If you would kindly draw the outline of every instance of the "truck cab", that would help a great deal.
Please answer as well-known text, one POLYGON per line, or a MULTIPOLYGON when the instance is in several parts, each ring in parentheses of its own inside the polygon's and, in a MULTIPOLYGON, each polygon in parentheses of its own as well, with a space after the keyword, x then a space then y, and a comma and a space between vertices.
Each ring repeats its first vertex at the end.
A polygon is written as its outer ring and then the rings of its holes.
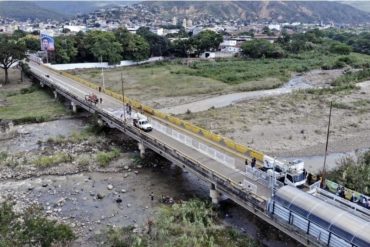
POLYGON ((296 187, 300 187, 306 184, 307 174, 304 168, 304 162, 301 160, 295 160, 290 162, 284 163, 267 156, 264 156, 264 166, 259 169, 265 172, 271 176, 275 176, 275 178, 286 185, 291 185, 296 187))
POLYGON ((142 131, 148 132, 152 130, 153 129, 152 126, 149 122, 146 116, 145 116, 141 114, 135 114, 135 116, 133 118, 133 125, 138 128, 144 130, 142 131))

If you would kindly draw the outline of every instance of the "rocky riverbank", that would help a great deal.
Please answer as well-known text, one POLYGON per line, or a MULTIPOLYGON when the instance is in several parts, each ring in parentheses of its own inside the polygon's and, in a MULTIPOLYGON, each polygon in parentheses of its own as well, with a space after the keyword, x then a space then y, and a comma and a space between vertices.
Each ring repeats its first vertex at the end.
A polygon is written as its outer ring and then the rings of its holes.
MULTIPOLYGON (((1 141, 0 160, 0 201, 10 199, 16 202, 16 209, 21 210, 35 204, 41 206, 45 215, 49 218, 65 223, 72 227, 77 237, 72 246, 103 246, 107 243, 97 236, 104 235, 108 228, 126 227, 130 226, 136 231, 142 230, 152 221, 163 206, 176 202, 186 201, 192 198, 200 198, 207 201, 209 193, 209 185, 189 173, 185 172, 159 156, 148 151, 146 159, 140 159, 136 143, 113 130, 99 131, 99 127, 92 128, 87 119, 69 119, 50 122, 20 126, 15 126, 16 133, 13 138, 1 141)), ((240 207, 230 202, 226 202, 221 205, 219 212, 222 224, 230 226, 240 232, 256 239, 268 246, 296 246, 295 242, 283 236, 276 230, 268 226, 240 207)))

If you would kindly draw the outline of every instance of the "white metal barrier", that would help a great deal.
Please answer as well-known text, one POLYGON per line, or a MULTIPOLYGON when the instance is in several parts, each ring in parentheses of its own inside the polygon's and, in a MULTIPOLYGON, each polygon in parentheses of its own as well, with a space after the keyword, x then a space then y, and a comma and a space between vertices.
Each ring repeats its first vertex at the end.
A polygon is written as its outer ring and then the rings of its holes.
POLYGON ((194 138, 188 136, 175 130, 164 125, 152 119, 151 123, 153 126, 153 128, 168 136, 169 136, 202 153, 215 160, 231 168, 235 169, 235 159, 230 156, 211 147, 205 144, 194 138))

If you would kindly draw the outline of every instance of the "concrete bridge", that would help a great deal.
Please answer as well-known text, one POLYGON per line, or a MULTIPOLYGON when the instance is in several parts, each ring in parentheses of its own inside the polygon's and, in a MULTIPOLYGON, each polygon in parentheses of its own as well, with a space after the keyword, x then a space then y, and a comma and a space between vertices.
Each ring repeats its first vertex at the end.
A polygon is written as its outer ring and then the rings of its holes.
POLYGON ((280 221, 268 212, 267 205, 271 198, 273 189, 283 185, 275 184, 273 187, 271 178, 258 173, 246 172, 244 162, 246 157, 235 151, 178 126, 155 116, 148 116, 153 127, 153 131, 145 132, 133 126, 130 116, 126 114, 123 102, 106 94, 85 85, 70 77, 31 61, 29 63, 31 75, 38 80, 41 86, 51 88, 55 98, 62 97, 69 101, 73 111, 77 111, 77 108, 83 109, 98 116, 101 120, 111 128, 115 128, 137 141, 141 156, 145 155, 145 150, 150 149, 172 162, 183 169, 188 171, 209 183, 210 195, 213 203, 218 203, 221 198, 228 198, 304 245, 309 246, 323 246, 315 238, 289 224, 280 221), (85 95, 93 93, 102 98, 102 102, 95 105, 85 100, 85 95))

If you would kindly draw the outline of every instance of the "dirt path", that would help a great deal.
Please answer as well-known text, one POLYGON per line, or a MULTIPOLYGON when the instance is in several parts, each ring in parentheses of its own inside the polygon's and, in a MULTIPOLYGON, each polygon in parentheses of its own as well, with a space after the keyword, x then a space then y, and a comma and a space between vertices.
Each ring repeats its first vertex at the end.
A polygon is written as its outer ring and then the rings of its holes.
MULTIPOLYGON (((319 170, 323 162, 316 162, 324 154, 330 101, 333 101, 332 123, 329 144, 329 154, 346 153, 370 148, 370 81, 358 83, 359 90, 337 92, 330 94, 308 93, 300 90, 292 92, 292 88, 302 88, 305 84, 300 84, 295 80, 291 80, 291 83, 278 90, 271 90, 276 93, 272 97, 269 91, 252 92, 247 99, 234 101, 232 105, 200 112, 193 112, 180 116, 204 128, 236 140, 244 144, 273 156, 288 158, 293 157, 306 159, 314 155, 317 159, 308 167, 312 170, 319 170), (293 93, 282 93, 289 91, 293 93)), ((318 76, 306 84, 313 88, 325 86, 326 82, 318 76)), ((198 102, 195 109, 201 109, 202 105, 198 102)), ((334 158, 332 164, 328 164, 332 168, 336 166, 334 158)))
POLYGON ((340 70, 323 71, 321 70, 314 70, 302 75, 298 75, 293 77, 289 82, 285 84, 281 87, 276 89, 255 91, 236 93, 229 94, 212 97, 201 100, 198 101, 161 109, 159 109, 163 112, 173 114, 183 114, 187 112, 198 112, 205 111, 211 108, 220 108, 237 103, 241 101, 258 99, 262 98, 282 95, 291 93, 294 90, 313 88, 317 88, 322 87, 329 84, 331 80, 339 76, 343 72, 340 70))

